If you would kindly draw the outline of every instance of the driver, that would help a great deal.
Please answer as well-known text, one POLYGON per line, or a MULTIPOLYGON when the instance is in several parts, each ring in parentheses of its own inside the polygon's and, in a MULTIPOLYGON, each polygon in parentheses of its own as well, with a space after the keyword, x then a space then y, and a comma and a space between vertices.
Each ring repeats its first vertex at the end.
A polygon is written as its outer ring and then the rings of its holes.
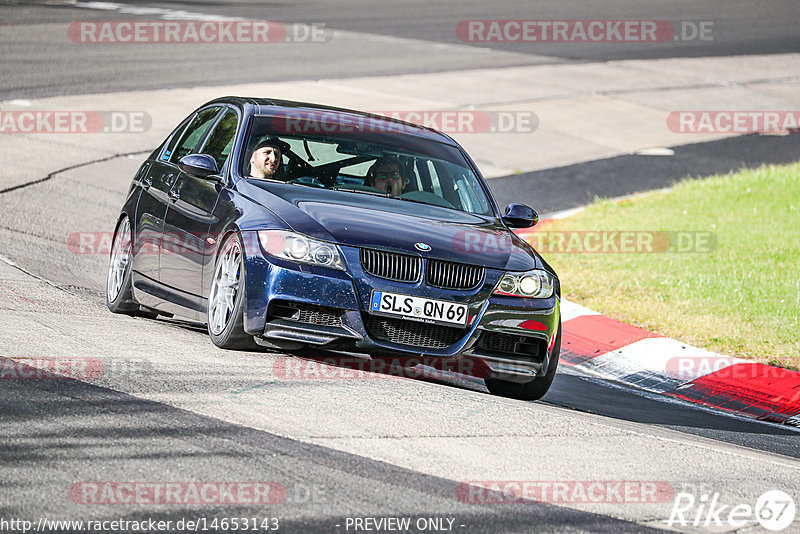
POLYGON ((276 179, 281 174, 282 168, 282 155, 289 151, 289 145, 276 137, 266 137, 257 144, 252 153, 250 160, 250 176, 254 178, 265 179, 276 179))
POLYGON ((363 185, 373 187, 392 196, 400 196, 405 186, 408 184, 409 180, 403 176, 402 169, 402 165, 397 158, 389 156, 384 156, 377 159, 375 163, 369 168, 363 185))

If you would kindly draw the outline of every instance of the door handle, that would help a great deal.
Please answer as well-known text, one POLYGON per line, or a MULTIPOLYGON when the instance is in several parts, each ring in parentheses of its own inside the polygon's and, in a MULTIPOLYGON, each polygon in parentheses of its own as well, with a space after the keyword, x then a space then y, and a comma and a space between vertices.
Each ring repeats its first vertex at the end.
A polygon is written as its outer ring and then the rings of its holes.
POLYGON ((144 190, 148 190, 152 184, 152 179, 148 176, 147 176, 142 179, 142 186, 144 190))
POLYGON ((170 198, 173 202, 177 201, 180 197, 180 194, 178 190, 174 189, 170 189, 168 193, 168 194, 170 198))

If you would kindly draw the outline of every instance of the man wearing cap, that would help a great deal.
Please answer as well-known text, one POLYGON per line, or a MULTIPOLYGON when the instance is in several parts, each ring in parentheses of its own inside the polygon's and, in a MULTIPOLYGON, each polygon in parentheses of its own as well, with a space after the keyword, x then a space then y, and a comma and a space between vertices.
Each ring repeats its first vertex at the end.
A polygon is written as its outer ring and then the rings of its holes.
POLYGON ((250 176, 254 178, 265 179, 272 179, 277 177, 282 169, 282 156, 284 152, 288 151, 289 145, 275 137, 267 137, 259 142, 254 149, 250 159, 250 176))

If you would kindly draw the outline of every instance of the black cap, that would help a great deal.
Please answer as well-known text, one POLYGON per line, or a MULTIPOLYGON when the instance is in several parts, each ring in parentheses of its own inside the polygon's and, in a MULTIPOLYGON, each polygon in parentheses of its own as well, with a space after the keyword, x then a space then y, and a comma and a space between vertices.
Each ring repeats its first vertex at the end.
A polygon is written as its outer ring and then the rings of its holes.
POLYGON ((268 146, 280 149, 284 154, 290 150, 290 145, 276 137, 272 136, 268 136, 261 139, 252 151, 254 152, 264 147, 268 146))

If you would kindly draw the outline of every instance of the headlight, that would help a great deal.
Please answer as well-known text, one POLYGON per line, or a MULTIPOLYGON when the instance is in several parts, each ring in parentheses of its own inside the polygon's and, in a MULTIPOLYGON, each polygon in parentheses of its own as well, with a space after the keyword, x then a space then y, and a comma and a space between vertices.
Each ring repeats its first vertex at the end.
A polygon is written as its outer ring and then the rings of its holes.
POLYGON ((260 230, 258 235, 261 246, 267 254, 294 262, 304 263, 337 269, 345 270, 344 263, 337 248, 334 244, 316 240, 294 232, 275 230, 260 230))
POLYGON ((532 270, 527 272, 515 273, 510 272, 504 274, 494 291, 494 294, 530 298, 548 298, 553 295, 554 287, 554 278, 549 272, 542 270, 532 270))

